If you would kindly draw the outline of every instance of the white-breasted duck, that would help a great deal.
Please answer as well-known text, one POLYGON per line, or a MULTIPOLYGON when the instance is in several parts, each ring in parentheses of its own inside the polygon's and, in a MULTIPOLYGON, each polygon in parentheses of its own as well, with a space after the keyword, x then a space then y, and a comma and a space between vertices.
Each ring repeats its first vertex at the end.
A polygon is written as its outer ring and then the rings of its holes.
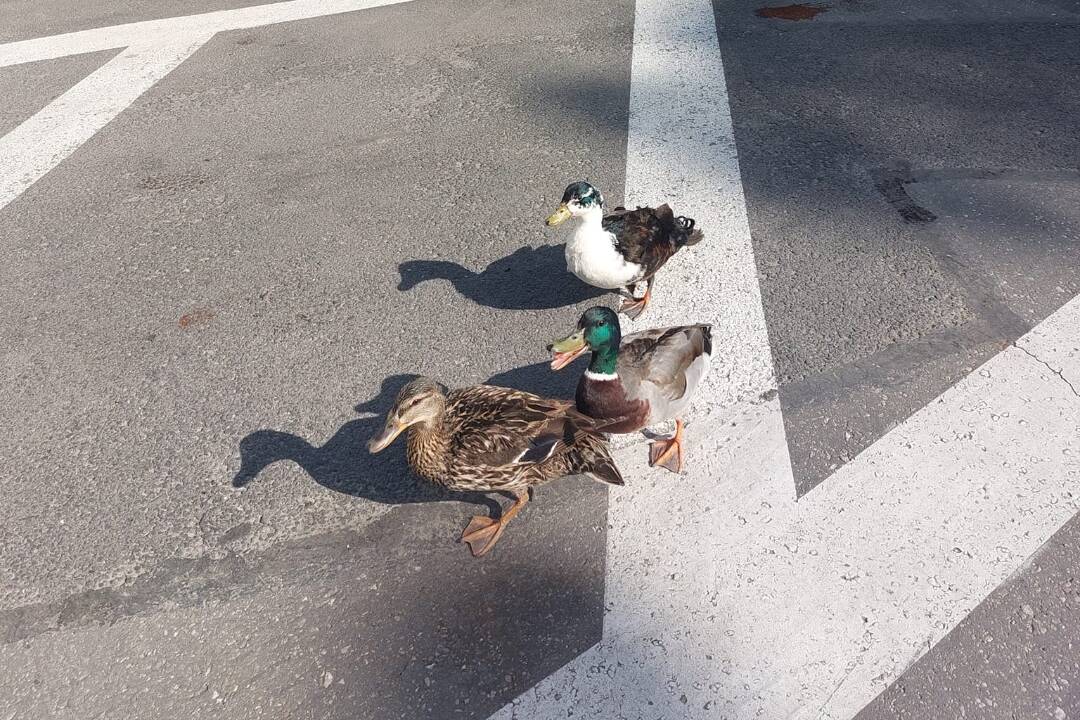
POLYGON ((556 226, 572 218, 577 225, 573 236, 567 244, 565 253, 568 270, 588 285, 616 291, 625 299, 619 310, 632 318, 638 317, 648 305, 657 272, 680 248, 700 242, 705 237, 692 218, 675 215, 667 203, 655 208, 641 207, 631 210, 619 207, 605 216, 603 195, 588 182, 574 182, 566 188, 560 206, 545 221, 548 226, 556 226), (644 296, 638 299, 633 290, 642 281, 647 283, 644 296))
POLYGON ((551 364, 553 370, 560 370, 587 351, 592 351, 590 364, 579 381, 576 393, 577 410, 603 422, 603 432, 630 433, 672 418, 676 421, 674 437, 654 441, 650 447, 650 465, 659 465, 677 473, 681 471, 683 460, 683 424, 681 417, 688 409, 692 397, 708 370, 712 350, 711 325, 699 324, 646 330, 622 337, 618 316, 610 308, 598 306, 589 309, 580 317, 576 332, 548 346, 555 354, 551 364))

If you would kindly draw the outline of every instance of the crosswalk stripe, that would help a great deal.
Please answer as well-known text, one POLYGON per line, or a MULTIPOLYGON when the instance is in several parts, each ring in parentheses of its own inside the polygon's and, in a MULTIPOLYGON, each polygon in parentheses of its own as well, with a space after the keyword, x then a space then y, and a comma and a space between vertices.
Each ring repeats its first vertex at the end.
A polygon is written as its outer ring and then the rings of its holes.
POLYGON ((123 48, 122 52, 0 139, 0 210, 70 155, 218 32, 248 28, 396 4, 409 0, 294 0, 216 12, 131 23, 9 43, 0 45, 0 67, 59 58, 77 54, 123 48))
POLYGON ((712 320, 716 325, 717 365, 689 432, 689 473, 679 478, 646 469, 641 447, 622 448, 617 456, 629 484, 610 496, 603 641, 498 712, 494 718, 850 718, 930 648, 1078 510, 1076 489, 1080 474, 1080 402, 1069 386, 1080 380, 1080 299, 1072 301, 1019 341, 903 423, 797 503, 775 387, 712 9, 708 0, 639 0, 636 7, 627 182, 629 202, 671 201, 677 212, 695 216, 708 234, 705 242, 675 259, 643 324, 712 320))
POLYGON ((137 45, 128 47, 9 133, 0 138, 0 209, 8 204, 87 141, 146 91, 203 45, 211 36, 184 36, 178 40, 152 45, 137 45))

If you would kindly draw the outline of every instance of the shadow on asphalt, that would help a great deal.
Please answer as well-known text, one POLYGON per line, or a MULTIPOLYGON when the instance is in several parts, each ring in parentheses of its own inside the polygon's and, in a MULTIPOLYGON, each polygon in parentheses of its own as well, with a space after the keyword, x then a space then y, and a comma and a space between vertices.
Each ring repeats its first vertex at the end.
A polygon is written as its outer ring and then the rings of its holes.
POLYGON ((347 422, 322 446, 315 446, 303 438, 290 433, 268 429, 252 432, 240 441, 241 467, 232 480, 233 487, 243 487, 250 483, 270 464, 286 460, 296 463, 318 483, 329 489, 380 503, 395 504, 448 501, 461 501, 488 506, 493 512, 498 510, 498 502, 480 494, 451 492, 422 481, 411 473, 406 462, 402 443, 374 456, 367 449, 367 442, 382 429, 385 413, 390 409, 400 389, 416 375, 401 374, 389 377, 384 380, 379 394, 356 407, 356 412, 376 414, 347 422))
MULTIPOLYGON (((418 503, 452 500, 496 506, 495 500, 482 494, 449 493, 414 477, 406 465, 404 445, 400 440, 380 454, 370 455, 366 443, 380 428, 401 387, 416 376, 402 374, 386 378, 376 396, 356 406, 357 412, 375 415, 346 422, 321 448, 294 434, 265 429, 253 432, 240 441, 241 467, 232 484, 243 487, 274 461, 289 460, 299 464, 315 481, 332 490, 400 506, 358 532, 338 533, 271 549, 227 568, 234 583, 262 587, 278 572, 291 583, 307 586, 329 576, 337 603, 313 611, 307 643, 330 650, 326 666, 348 682, 312 693, 310 701, 324 717, 354 717, 485 718, 602 639, 607 486, 574 478, 545 491, 543 502, 532 503, 494 553, 478 561, 444 534, 447 528, 461 528, 459 509, 422 507, 418 503)), ((487 383, 571 398, 582 369, 580 364, 556 374, 542 361, 493 375, 487 383)), ((45 607, 39 614, 51 618, 56 611, 45 607)), ((232 587, 215 575, 215 586, 232 587)))
POLYGON ((401 278, 398 289, 404 291, 410 290, 423 282, 435 280, 449 280, 460 294, 478 304, 498 309, 529 310, 551 309, 572 305, 604 295, 606 291, 586 285, 567 271, 563 245, 545 245, 537 248, 527 246, 491 263, 481 272, 477 273, 457 263, 440 260, 409 260, 398 265, 401 278))
MULTIPOLYGON (((316 447, 302 437, 282 431, 267 429, 254 431, 242 439, 240 445, 241 467, 232 480, 233 487, 243 487, 250 483, 268 466, 279 461, 291 461, 299 465, 319 484, 334 491, 388 504, 458 501, 486 505, 497 517, 500 506, 495 499, 480 493, 464 493, 445 490, 412 475, 405 458, 404 443, 400 440, 383 452, 373 455, 367 449, 368 440, 382 429, 385 415, 393 404, 400 389, 416 376, 411 374, 401 374, 385 378, 378 395, 354 407, 358 413, 374 413, 372 417, 359 418, 345 423, 324 445, 316 447)), ((557 373, 551 371, 547 362, 541 362, 494 375, 487 380, 487 384, 509 387, 547 396, 573 398, 581 367, 574 366, 557 373)))
MULTIPOLYGON (((120 587, 93 588, 55 601, 0 610, 0 644, 20 643, 49 634, 66 633, 46 642, 63 644, 72 633, 113 639, 114 650, 141 658, 125 666, 122 677, 155 672, 142 654, 143 641, 120 629, 129 617, 198 634, 207 625, 191 621, 191 613, 219 619, 225 638, 253 619, 213 614, 215 606, 267 607, 256 597, 270 589, 286 588, 272 628, 260 617, 250 627, 259 650, 241 653, 225 672, 249 683, 230 697, 231 717, 255 717, 268 697, 281 695, 279 717, 355 720, 359 718, 484 719, 602 638, 606 488, 598 483, 569 482, 524 513, 494 552, 478 561, 442 532, 460 521, 458 509, 405 505, 359 531, 341 531, 299 539, 239 556, 164 559, 120 587), (325 668, 338 679, 330 688, 323 685, 325 668), (415 529, 433 526, 439 537, 415 529)), ((220 657, 214 647, 200 647, 192 658, 210 665, 220 657)))

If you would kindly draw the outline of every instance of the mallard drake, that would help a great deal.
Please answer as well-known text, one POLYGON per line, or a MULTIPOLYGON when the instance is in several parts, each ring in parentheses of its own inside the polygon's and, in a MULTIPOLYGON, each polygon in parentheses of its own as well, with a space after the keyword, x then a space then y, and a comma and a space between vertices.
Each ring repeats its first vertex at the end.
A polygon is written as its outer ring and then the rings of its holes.
POLYGON ((623 433, 634 432, 663 421, 675 419, 676 427, 673 437, 654 441, 650 447, 650 465, 659 465, 677 473, 681 471, 683 462, 683 423, 680 417, 687 409, 692 397, 708 370, 712 350, 711 325, 703 324, 671 327, 640 331, 622 338, 618 316, 610 308, 598 306, 589 309, 580 317, 576 332, 548 346, 555 354, 551 364, 553 370, 560 370, 587 351, 592 350, 590 364, 579 381, 576 393, 576 406, 579 411, 595 419, 606 421, 603 427, 604 432, 623 433))
POLYGON ((548 226, 556 226, 572 218, 578 222, 573 236, 566 246, 565 254, 568 270, 585 282, 599 288, 617 291, 625 299, 619 310, 636 319, 648 306, 656 274, 679 249, 699 242, 705 237, 692 218, 676 216, 666 203, 656 208, 638 207, 632 211, 618 206, 611 214, 605 215, 603 195, 588 182, 575 182, 566 188, 560 206, 545 221, 548 226), (647 283, 644 297, 634 297, 634 289, 642 280, 647 283))
POLYGON ((383 431, 369 442, 369 452, 376 453, 388 447, 399 434, 408 429, 407 458, 411 469, 424 479, 453 491, 502 492, 513 494, 516 502, 497 519, 475 515, 460 536, 475 557, 486 554, 495 545, 507 524, 528 501, 530 487, 567 475, 582 474, 613 485, 624 484, 596 421, 577 412, 571 402, 547 399, 529 393, 487 385, 472 386, 445 393, 438 384, 422 376, 408 383, 400 392, 392 409, 388 412, 383 431))

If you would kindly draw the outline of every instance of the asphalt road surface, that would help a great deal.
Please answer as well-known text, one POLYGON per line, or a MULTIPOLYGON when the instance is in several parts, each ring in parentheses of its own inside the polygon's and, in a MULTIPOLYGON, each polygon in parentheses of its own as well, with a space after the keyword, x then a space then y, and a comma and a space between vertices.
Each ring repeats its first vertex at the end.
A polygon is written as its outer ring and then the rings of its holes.
POLYGON ((298 0, 292 3, 11 0, 0 4, 0 548, 0 719, 216 717, 226 718, 755 717, 1080 719, 1080 217, 1080 2, 838 0, 828 5, 767 10, 761 2, 518 2, 298 0), (365 448, 400 385, 419 372, 453 386, 486 381, 554 395, 572 395, 577 372, 549 373, 544 346, 591 304, 617 302, 566 275, 559 233, 542 225, 571 179, 598 185, 610 205, 666 201, 703 222, 708 241, 675 262, 639 326, 682 319, 716 323, 717 365, 691 420, 690 470, 684 479, 640 467, 640 444, 619 449, 629 483, 613 490, 573 477, 542 487, 491 555, 477 561, 455 539, 471 514, 494 511, 491 499, 443 495, 409 476, 401 443, 373 458, 365 448))

